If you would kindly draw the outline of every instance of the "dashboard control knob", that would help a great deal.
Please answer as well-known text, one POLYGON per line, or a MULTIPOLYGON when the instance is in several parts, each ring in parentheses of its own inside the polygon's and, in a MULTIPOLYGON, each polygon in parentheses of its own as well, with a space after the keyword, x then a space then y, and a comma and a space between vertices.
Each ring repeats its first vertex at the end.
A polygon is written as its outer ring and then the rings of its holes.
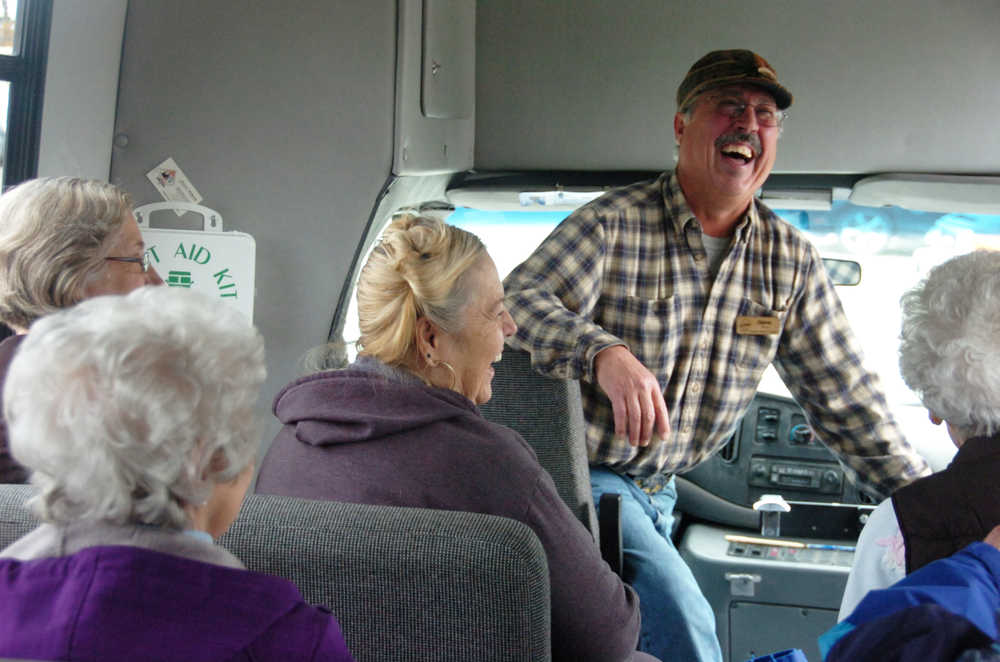
POLYGON ((840 477, 836 471, 830 470, 826 470, 822 475, 822 480, 823 484, 831 487, 835 487, 840 485, 840 477))
POLYGON ((814 436, 812 429, 807 424, 796 424, 791 429, 789 435, 791 442, 795 444, 808 444, 813 440, 814 436))

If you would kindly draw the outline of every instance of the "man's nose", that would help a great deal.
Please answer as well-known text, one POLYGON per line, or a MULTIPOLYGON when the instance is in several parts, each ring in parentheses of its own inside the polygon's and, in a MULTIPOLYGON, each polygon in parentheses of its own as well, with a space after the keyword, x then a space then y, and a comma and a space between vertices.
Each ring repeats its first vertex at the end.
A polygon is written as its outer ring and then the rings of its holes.
POLYGON ((742 114, 734 119, 738 127, 745 128, 749 132, 756 130, 758 128, 758 124, 756 116, 756 109, 751 105, 744 106, 742 114))

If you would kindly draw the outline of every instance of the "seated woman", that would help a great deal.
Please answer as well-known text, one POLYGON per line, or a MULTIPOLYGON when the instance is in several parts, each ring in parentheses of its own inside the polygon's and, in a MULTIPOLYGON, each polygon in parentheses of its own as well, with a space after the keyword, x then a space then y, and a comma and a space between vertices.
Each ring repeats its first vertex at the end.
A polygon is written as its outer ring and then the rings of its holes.
POLYGON ((818 639, 824 662, 908 661, 935 662, 1000 662, 1000 625, 997 618, 1000 608, 1000 529, 996 526, 983 542, 977 542, 952 555, 931 562, 889 587, 869 592, 848 617, 818 639))
MULTIPOLYGON (((551 588, 553 658, 559 660, 624 660, 634 654, 640 622, 637 598, 601 558, 592 537, 561 500, 552 481, 524 440, 515 431, 486 421, 475 406, 491 399, 492 362, 500 361, 504 340, 517 329, 504 306, 504 292, 493 262, 476 236, 432 218, 400 217, 391 223, 361 271, 357 292, 361 334, 358 360, 346 369, 318 372, 292 382, 278 394, 273 410, 284 425, 263 462, 257 484, 257 492, 348 502, 470 511, 503 516, 521 521, 534 529, 547 553, 551 588)), ((636 659, 651 659, 638 652, 636 659)))
POLYGON ((974 541, 982 540, 1000 520, 1000 412, 1000 364, 996 358, 1000 349, 1000 252, 978 251, 952 259, 932 269, 924 281, 902 297, 903 315, 899 365, 905 383, 919 395, 934 424, 946 423, 949 435, 959 449, 951 464, 944 471, 921 479, 898 490, 875 509, 862 532, 840 610, 840 620, 846 618, 869 590, 884 588, 931 561, 949 556, 974 541))
MULTIPOLYGON (((11 358, 31 324, 41 316, 73 305, 83 299, 102 294, 126 293, 144 285, 157 285, 163 282, 145 256, 143 239, 131 210, 131 200, 124 191, 108 183, 67 177, 30 180, 0 195, 0 319, 17 334, 0 342, 0 390, 11 358)), ((0 483, 24 483, 28 472, 11 459, 7 446, 6 427, 0 417, 0 483)))
POLYGON ((0 658, 101 661, 128 660, 351 660, 338 625, 328 612, 305 604, 298 590, 286 580, 245 570, 239 560, 212 542, 234 522, 253 474, 257 439, 253 411, 265 372, 263 340, 239 312, 202 295, 165 288, 143 288, 127 296, 99 297, 36 321, 9 368, 4 398, 13 454, 31 473, 38 494, 28 503, 44 523, 0 553, 0 658))

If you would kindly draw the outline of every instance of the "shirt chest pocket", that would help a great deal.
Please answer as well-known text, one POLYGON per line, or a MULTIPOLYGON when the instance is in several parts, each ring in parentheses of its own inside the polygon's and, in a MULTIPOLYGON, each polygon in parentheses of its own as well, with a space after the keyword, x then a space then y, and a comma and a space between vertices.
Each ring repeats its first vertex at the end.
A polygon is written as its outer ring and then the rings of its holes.
POLYGON ((761 374, 774 357, 785 323, 785 310, 774 310, 748 299, 743 299, 740 303, 737 316, 733 322, 734 338, 733 356, 736 364, 750 379, 761 374))
POLYGON ((664 299, 648 299, 629 296, 623 296, 619 300, 615 311, 607 310, 608 319, 603 320, 602 326, 628 344, 630 350, 649 370, 662 379, 672 365, 684 332, 677 297, 671 297, 664 299))

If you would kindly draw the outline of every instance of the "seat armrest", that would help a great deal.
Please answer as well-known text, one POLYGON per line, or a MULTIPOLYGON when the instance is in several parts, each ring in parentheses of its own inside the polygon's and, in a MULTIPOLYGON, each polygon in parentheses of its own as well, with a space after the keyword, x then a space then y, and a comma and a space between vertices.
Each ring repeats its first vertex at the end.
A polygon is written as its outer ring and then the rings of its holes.
POLYGON ((621 515, 621 495, 614 493, 606 493, 601 495, 598 508, 598 518, 600 549, 602 557, 616 574, 621 576, 623 561, 621 515))

